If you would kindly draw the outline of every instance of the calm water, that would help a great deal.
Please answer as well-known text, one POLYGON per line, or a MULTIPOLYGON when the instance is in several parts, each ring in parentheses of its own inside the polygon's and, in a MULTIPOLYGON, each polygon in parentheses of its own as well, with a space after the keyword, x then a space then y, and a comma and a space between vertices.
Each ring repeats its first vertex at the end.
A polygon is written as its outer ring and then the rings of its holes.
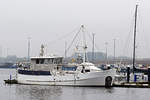
POLYGON ((10 74, 11 73, 14 77, 15 75, 15 70, 9 69, 0 69, 0 100, 135 100, 133 99, 140 100, 149 100, 150 98, 150 89, 146 88, 113 88, 109 89, 98 87, 94 88, 90 87, 76 87, 50 86, 31 85, 18 85, 20 84, 8 85, 4 84, 4 79, 8 79, 10 74))

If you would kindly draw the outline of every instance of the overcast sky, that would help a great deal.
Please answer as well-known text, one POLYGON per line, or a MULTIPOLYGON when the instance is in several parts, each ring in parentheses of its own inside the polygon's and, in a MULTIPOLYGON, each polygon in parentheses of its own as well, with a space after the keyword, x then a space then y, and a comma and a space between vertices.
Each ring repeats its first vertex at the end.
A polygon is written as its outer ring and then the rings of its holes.
MULTIPOLYGON (((105 42, 108 42, 108 55, 113 55, 113 39, 116 39, 116 55, 119 56, 123 55, 126 56, 132 56, 133 33, 134 15, 135 7, 137 0, 0 0, 0 46, 2 49, 2 55, 5 56, 8 54, 11 55, 16 55, 20 57, 27 56, 27 38, 31 36, 31 56, 39 55, 39 49, 41 44, 44 44, 48 47, 47 52, 51 53, 55 53, 59 55, 64 55, 65 41, 69 45, 73 37, 76 33, 71 31, 78 30, 83 23, 87 29, 89 34, 95 33, 96 52, 97 51, 105 52, 105 42)), ((150 15, 149 11, 150 9, 150 0, 142 0, 139 2, 138 15, 138 19, 137 42, 137 57, 150 57, 150 52, 149 54, 150 48, 150 27, 149 29, 150 23, 150 19, 149 21, 150 15)), ((88 51, 91 51, 91 46, 89 46, 88 51)), ((91 41, 87 39, 88 42, 91 41)))

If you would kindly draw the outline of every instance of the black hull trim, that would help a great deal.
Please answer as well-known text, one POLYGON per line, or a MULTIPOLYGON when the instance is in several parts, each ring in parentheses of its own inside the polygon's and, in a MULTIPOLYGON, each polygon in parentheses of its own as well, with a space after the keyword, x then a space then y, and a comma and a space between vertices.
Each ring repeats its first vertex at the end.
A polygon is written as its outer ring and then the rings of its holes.
POLYGON ((29 75, 51 75, 50 71, 37 71, 25 70, 18 70, 19 75, 20 74, 29 75))

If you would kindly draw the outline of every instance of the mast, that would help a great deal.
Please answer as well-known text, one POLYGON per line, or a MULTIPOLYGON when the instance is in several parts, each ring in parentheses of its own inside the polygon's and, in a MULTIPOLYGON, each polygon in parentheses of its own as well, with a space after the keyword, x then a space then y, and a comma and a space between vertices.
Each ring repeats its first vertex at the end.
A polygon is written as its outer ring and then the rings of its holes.
POLYGON ((94 62, 94 40, 95 34, 93 32, 92 36, 93 34, 93 40, 92 45, 93 43, 92 52, 92 62, 94 62))
POLYGON ((84 51, 83 56, 83 62, 87 62, 87 58, 86 51, 87 49, 86 40, 84 28, 84 25, 81 25, 81 27, 83 35, 83 47, 84 51))
POLYGON ((9 55, 9 48, 7 48, 7 52, 6 57, 10 56, 9 55))
POLYGON ((87 54, 86 56, 87 45, 86 45, 82 48, 84 49, 84 53, 83 62, 87 62, 87 54))
POLYGON ((40 56, 44 56, 44 45, 43 44, 41 45, 40 56))
POLYGON ((108 42, 105 42, 106 50, 105 62, 107 65, 108 63, 108 59, 107 52, 107 48, 108 42))
POLYGON ((67 42, 65 42, 65 60, 67 57, 67 42))
POLYGON ((133 74, 135 70, 136 69, 135 66, 135 52, 136 40, 136 34, 137 22, 137 13, 138 5, 136 5, 135 13, 135 17, 134 30, 134 41, 133 54, 133 74))
POLYGON ((28 63, 30 60, 30 39, 32 38, 28 37, 28 63))
POLYGON ((114 39, 114 65, 115 63, 116 58, 115 55, 115 51, 116 47, 115 43, 116 39, 114 39))

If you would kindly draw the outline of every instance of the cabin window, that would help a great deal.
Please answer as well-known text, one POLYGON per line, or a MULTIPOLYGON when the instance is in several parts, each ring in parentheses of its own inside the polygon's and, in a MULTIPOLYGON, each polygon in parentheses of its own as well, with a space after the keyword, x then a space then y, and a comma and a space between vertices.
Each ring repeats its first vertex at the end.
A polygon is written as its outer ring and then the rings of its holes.
POLYGON ((49 64, 52 64, 52 59, 49 59, 49 64))
POLYGON ((62 59, 60 58, 55 58, 57 59, 53 59, 53 63, 56 64, 61 64, 62 63, 62 59))
POLYGON ((44 61, 46 60, 42 59, 36 59, 36 64, 44 64, 45 62, 44 61))
POLYGON ((61 64, 62 63, 62 59, 60 58, 57 59, 57 64, 61 64))
POLYGON ((44 59, 40 59, 40 64, 44 64, 44 59))
POLYGON ((48 64, 49 60, 47 59, 45 59, 44 64, 48 64))
POLYGON ((53 64, 56 64, 57 63, 57 59, 53 59, 53 64))
POLYGON ((90 72, 90 70, 88 69, 86 69, 85 72, 90 72))
POLYGON ((36 64, 39 64, 39 59, 36 59, 36 64))
POLYGON ((49 64, 53 64, 53 58, 52 58, 50 59, 49 60, 49 64))
POLYGON ((76 71, 77 67, 77 66, 70 67, 62 66, 62 70, 69 71, 76 71))

